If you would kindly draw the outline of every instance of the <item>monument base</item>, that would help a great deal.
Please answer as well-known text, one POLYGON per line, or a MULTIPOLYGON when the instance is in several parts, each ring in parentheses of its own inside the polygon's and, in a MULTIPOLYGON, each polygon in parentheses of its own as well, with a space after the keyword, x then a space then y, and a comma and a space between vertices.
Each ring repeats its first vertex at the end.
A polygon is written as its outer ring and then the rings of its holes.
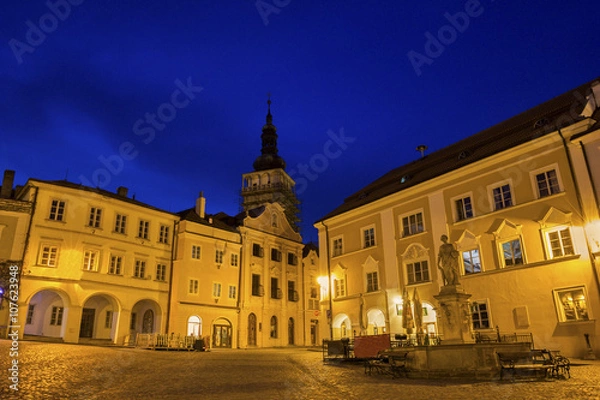
POLYGON ((433 296, 439 303, 437 310, 439 318, 438 322, 441 326, 443 337, 442 345, 469 344, 474 343, 475 341, 471 325, 471 310, 469 302, 471 294, 465 293, 461 285, 447 285, 443 287, 438 295, 433 296))

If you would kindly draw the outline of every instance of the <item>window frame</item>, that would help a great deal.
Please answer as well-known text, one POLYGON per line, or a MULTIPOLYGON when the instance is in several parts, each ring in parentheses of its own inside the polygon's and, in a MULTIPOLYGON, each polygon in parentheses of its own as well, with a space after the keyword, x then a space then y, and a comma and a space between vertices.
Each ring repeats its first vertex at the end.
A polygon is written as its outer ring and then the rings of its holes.
POLYGON ((232 253, 230 259, 230 265, 236 267, 240 266, 239 265, 239 254, 237 253, 232 253))
POLYGON ((375 225, 371 225, 361 228, 361 230, 362 236, 361 234, 362 248, 365 249, 375 247, 377 246, 376 237, 376 232, 375 225))
POLYGON ((415 259, 405 263, 405 267, 407 282, 408 285, 427 283, 432 281, 431 271, 429 265, 430 265, 429 260, 425 259, 415 259), (422 277, 427 274, 427 277, 423 279, 417 280, 416 278, 417 272, 415 267, 418 263, 419 267, 419 273, 422 277), (422 268, 424 262, 425 266, 425 269, 422 268), (412 273, 410 272, 412 268, 412 273))
POLYGON ((366 289, 366 293, 370 293, 379 291, 380 289, 378 271, 376 270, 372 270, 374 271, 367 271, 365 274, 366 289))
POLYGON ((123 265, 124 255, 112 254, 110 255, 108 273, 109 275, 113 275, 122 276, 123 274, 123 265))
POLYGON ((114 232, 117 233, 122 234, 126 234, 127 226, 127 222, 128 216, 124 214, 122 214, 116 213, 115 218, 114 232))
POLYGON ((517 205, 516 197, 515 195, 514 186, 511 179, 507 179, 505 180, 499 181, 487 186, 487 190, 489 198, 491 212, 500 211, 517 205), (504 204, 508 201, 504 198, 504 194, 502 197, 502 207, 498 207, 495 199, 494 190, 500 189, 502 194, 504 193, 503 188, 508 185, 509 190, 508 192, 510 196, 510 204, 504 204))
MULTIPOLYGON (((502 268, 509 268, 521 266, 526 264, 525 251, 523 241, 521 236, 512 236, 514 237, 509 237, 499 240, 499 253, 500 259, 502 263, 502 268), (505 254, 504 248, 504 244, 516 242, 517 240, 520 246, 521 258, 521 262, 519 263, 507 264, 505 254)), ((514 250, 511 244, 511 252, 513 256, 514 261, 514 250)))
POLYGON ((335 257, 340 256, 344 253, 343 248, 343 236, 339 236, 332 239, 331 247, 332 249, 332 257, 335 257))
POLYGON ((192 245, 191 252, 191 258, 195 260, 200 260, 201 258, 201 246, 199 245, 192 245), (197 254, 197 258, 196 256, 197 254))
POLYGON ((40 244, 40 251, 37 265, 46 267, 55 268, 58 266, 58 262, 60 247, 58 244, 44 243, 40 244))
POLYGON ((236 299, 237 297, 237 286, 233 285, 229 285, 228 290, 228 298, 231 299, 236 299))
POLYGON ((140 259, 135 259, 134 264, 134 272, 133 276, 136 278, 142 279, 146 279, 146 274, 145 276, 146 268, 146 260, 140 259))
POLYGON ((65 222, 66 216, 66 201, 64 200, 53 198, 50 202, 50 207, 47 219, 53 221, 61 222, 65 222))
POLYGON ((169 244, 170 230, 170 226, 165 224, 160 224, 159 229, 159 235, 158 242, 162 244, 169 244))
POLYGON ((162 282, 166 282, 167 264, 165 263, 157 263, 156 266, 156 280, 162 282))
POLYGON ((405 213, 399 216, 400 222, 399 226, 401 230, 401 234, 400 237, 403 238, 409 237, 420 234, 426 232, 426 227, 424 213, 424 209, 420 209, 409 212, 410 213, 405 213), (415 216, 415 223, 411 224, 410 218, 415 216), (411 228, 413 225, 415 228, 414 232, 411 228), (418 219, 420 215, 420 225, 418 219), (406 220, 407 224, 405 227, 405 221, 406 220), (419 231, 419 225, 421 228, 419 231))
POLYGON ((220 265, 223 263, 224 251, 225 250, 215 249, 215 263, 220 265))
POLYGON ((573 236, 571 226, 561 225, 562 226, 557 226, 543 230, 544 243, 547 254, 549 259, 563 258, 566 257, 573 256, 578 254, 577 250, 573 236), (554 252, 555 249, 552 244, 554 240, 549 236, 554 233, 557 233, 558 237, 557 238, 559 242, 561 254, 559 255, 555 255, 554 252), (565 251, 565 241, 570 241, 570 246, 572 253, 568 254, 565 251), (568 232, 568 238, 566 239, 560 234, 565 231, 568 232))
POLYGON ((222 293, 222 284, 219 282, 213 282, 212 289, 212 297, 216 299, 220 298, 222 293))
POLYGON ((98 272, 98 268, 100 264, 100 251, 95 249, 85 249, 83 253, 83 261, 82 270, 90 272, 98 272), (92 255, 93 257, 88 257, 92 255), (91 258, 91 263, 90 261, 91 258), (89 252, 89 256, 88 255, 89 252))
POLYGON ((558 194, 562 193, 564 189, 560 172, 557 162, 549 165, 537 169, 530 172, 530 176, 532 187, 537 199, 548 197, 558 194), (541 190, 539 184, 538 176, 544 174, 545 179, 548 186, 548 194, 542 196, 541 190), (554 171, 556 180, 557 191, 555 192, 550 188, 554 187, 549 182, 550 179, 547 174, 552 171, 554 171))
POLYGON ((557 316, 559 323, 563 323, 568 324, 585 322, 589 321, 593 321, 593 317, 591 314, 591 309, 588 301, 589 297, 586 285, 578 285, 580 286, 575 286, 553 289, 553 294, 556 308, 557 316), (573 302, 573 293, 577 292, 581 292, 583 300, 584 307, 579 306, 573 302), (569 305, 569 309, 566 308, 567 304, 563 303, 566 299, 567 303, 570 300, 575 304, 569 305), (571 314, 571 307, 574 318, 571 319, 567 316, 571 314), (570 295, 571 299, 563 297, 570 295))
POLYGON ((87 227, 88 226, 89 227, 98 229, 101 228, 102 222, 103 209, 99 207, 93 206, 91 206, 89 210, 87 227))
POLYGON ((472 329, 480 331, 481 330, 488 330, 493 328, 492 320, 491 316, 489 300, 487 299, 483 299, 471 302, 471 315, 472 329), (485 306, 485 310, 481 310, 481 305, 485 306), (480 325, 479 327, 476 327, 476 323, 480 325), (484 327, 484 322, 488 324, 484 327), (484 318, 482 314, 486 314, 484 318))
POLYGON ((477 247, 472 247, 474 248, 470 248, 463 250, 460 251, 462 268, 462 275, 465 276, 474 275, 483 272, 483 267, 481 254, 481 250, 477 247), (464 254, 468 252, 470 256, 469 258, 470 260, 474 260, 471 254, 474 250, 478 253, 479 265, 479 270, 474 270, 476 269, 475 267, 473 271, 468 272, 466 267, 464 254))
POLYGON ((149 236, 149 227, 150 221, 146 220, 140 219, 138 225, 138 233, 137 238, 148 240, 149 236))
POLYGON ((451 200, 452 208, 452 212, 454 217, 454 221, 457 222, 465 221, 475 217, 475 212, 472 192, 468 192, 452 198, 451 200), (469 212, 465 203, 465 199, 469 199, 470 214, 471 215, 467 215, 469 212), (460 213, 458 203, 461 202, 460 209, 460 213))
POLYGON ((52 306, 51 314, 50 325, 55 326, 62 326, 62 323, 64 311, 64 307, 60 306, 52 306))
POLYGON ((199 294, 199 280, 195 278, 189 278, 188 281, 188 294, 195 295, 199 294))

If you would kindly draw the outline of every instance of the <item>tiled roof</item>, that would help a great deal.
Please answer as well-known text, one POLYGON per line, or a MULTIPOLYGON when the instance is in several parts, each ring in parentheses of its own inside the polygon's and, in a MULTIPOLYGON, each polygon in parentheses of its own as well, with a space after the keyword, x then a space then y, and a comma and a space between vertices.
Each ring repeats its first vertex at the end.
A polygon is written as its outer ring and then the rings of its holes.
POLYGON ((215 228, 229 231, 233 232, 237 232, 235 223, 234 225, 229 222, 233 222, 234 217, 229 216, 226 214, 221 212, 217 214, 213 215, 206 214, 204 218, 200 217, 193 208, 176 213, 183 220, 199 223, 203 225, 210 226, 215 228))
POLYGON ((345 199, 343 203, 318 221, 322 221, 429 180, 511 148, 552 132, 558 127, 572 123, 579 119, 578 115, 584 107, 586 96, 590 93, 591 83, 598 82, 598 78, 513 117, 465 139, 425 156, 420 159, 392 170, 355 193, 345 199))
POLYGON ((39 182, 51 185, 59 186, 89 192, 96 193, 103 196, 112 198, 135 205, 149 209, 173 215, 177 214, 161 209, 122 195, 102 189, 98 188, 89 187, 84 185, 71 182, 64 180, 43 180, 34 178, 30 178, 29 181, 32 182, 39 182))

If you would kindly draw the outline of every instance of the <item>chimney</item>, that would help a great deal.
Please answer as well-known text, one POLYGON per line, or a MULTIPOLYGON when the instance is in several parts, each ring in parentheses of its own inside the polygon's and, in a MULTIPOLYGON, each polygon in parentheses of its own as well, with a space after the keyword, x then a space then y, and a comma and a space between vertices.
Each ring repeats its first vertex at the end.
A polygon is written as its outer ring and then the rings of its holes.
POLYGON ((204 218, 205 214, 206 200, 203 195, 203 191, 201 191, 197 200, 196 201, 196 205, 195 210, 198 215, 202 218, 204 218))
POLYGON ((12 194, 13 187, 14 181, 15 171, 11 170, 5 170, 1 188, 0 191, 0 198, 10 198, 12 194))
POLYGON ((127 197, 128 192, 128 188, 126 187, 121 186, 117 188, 117 193, 118 195, 123 197, 127 197))

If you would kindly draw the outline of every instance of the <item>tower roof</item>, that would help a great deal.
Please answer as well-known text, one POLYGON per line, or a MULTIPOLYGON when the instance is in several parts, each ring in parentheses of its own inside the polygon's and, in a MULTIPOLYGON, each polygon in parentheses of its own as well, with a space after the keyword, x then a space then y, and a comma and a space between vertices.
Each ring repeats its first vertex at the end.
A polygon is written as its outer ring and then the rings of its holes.
POLYGON ((286 165, 285 161, 278 155, 277 140, 278 136, 276 132, 276 128, 272 123, 272 117, 270 107, 271 103, 270 96, 267 102, 268 106, 268 112, 266 118, 266 123, 263 127, 261 136, 262 144, 261 155, 257 157, 253 165, 255 171, 259 171, 278 168, 285 169, 286 165))

